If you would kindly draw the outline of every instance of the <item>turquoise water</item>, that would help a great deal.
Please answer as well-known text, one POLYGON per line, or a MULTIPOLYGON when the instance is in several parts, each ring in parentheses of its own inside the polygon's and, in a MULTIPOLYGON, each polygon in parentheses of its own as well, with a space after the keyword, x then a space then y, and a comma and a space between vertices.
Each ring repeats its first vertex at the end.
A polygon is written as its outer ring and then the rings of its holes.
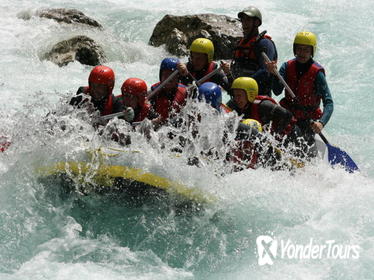
POLYGON ((132 145, 130 149, 144 151, 124 156, 121 160, 200 188, 215 195, 218 201, 201 210, 189 209, 182 211, 170 206, 173 201, 160 199, 139 204, 130 203, 115 196, 58 195, 60 183, 41 182, 35 168, 55 161, 78 159, 84 149, 98 147, 101 143, 95 132, 75 115, 57 118, 57 122, 65 122, 69 129, 51 134, 43 120, 47 112, 68 110, 64 104, 80 85, 85 85, 90 68, 76 63, 61 68, 38 58, 54 43, 76 34, 86 34, 103 45, 109 59, 107 65, 115 69, 117 81, 115 88, 118 94, 121 81, 132 76, 143 78, 150 84, 157 81, 159 63, 167 54, 165 50, 146 45, 154 26, 166 14, 188 14, 210 12, 235 16, 238 11, 247 5, 246 1, 139 1, 38 1, 15 1, 3 0, 0 4, 2 15, 0 22, 1 51, 0 94, 3 104, 0 108, 0 134, 11 136, 13 144, 6 153, 0 154, 0 279, 273 279, 372 279, 374 272, 374 209, 374 139, 372 81, 374 70, 373 3, 368 0, 358 2, 342 1, 257 1, 256 5, 264 12, 264 26, 278 46, 279 58, 282 62, 292 57, 291 41, 298 30, 309 29, 319 35, 319 45, 316 58, 326 69, 328 82, 335 102, 335 111, 325 131, 329 141, 349 152, 361 169, 360 173, 352 174, 317 163, 295 173, 248 170, 223 177, 215 176, 216 171, 208 166, 200 169, 186 166, 183 160, 169 157, 140 139, 132 145), (332 239, 341 244, 359 245, 359 259, 327 259, 308 260, 275 258, 274 265, 259 266, 257 262, 256 238, 260 235, 270 235, 279 240, 290 239, 297 244, 307 244, 312 237, 316 245, 332 239), (18 13, 40 7, 59 7, 76 8, 99 21, 104 27, 104 31, 61 25, 46 19, 33 18, 27 22, 17 18, 18 13))

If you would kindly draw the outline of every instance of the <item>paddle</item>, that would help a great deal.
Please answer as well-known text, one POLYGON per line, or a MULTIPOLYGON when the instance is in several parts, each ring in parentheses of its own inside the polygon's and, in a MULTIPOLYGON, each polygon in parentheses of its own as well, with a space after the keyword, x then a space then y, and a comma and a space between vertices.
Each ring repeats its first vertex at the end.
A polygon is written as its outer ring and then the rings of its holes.
POLYGON ((116 112, 118 113, 108 114, 110 115, 105 115, 100 117, 101 120, 109 120, 116 117, 120 117, 124 115, 124 112, 116 112))
POLYGON ((152 99, 166 84, 176 76, 179 72, 180 71, 176 70, 175 71, 171 73, 169 77, 161 83, 152 91, 147 95, 148 100, 152 99))
POLYGON ((338 147, 336 147, 330 144, 324 135, 320 132, 321 133, 318 133, 320 137, 326 145, 328 150, 328 160, 331 165, 335 165, 338 164, 342 165, 345 169, 347 172, 352 173, 355 171, 359 170, 358 166, 356 164, 353 160, 346 152, 342 150, 338 147))
MULTIPOLYGON (((328 150, 328 159, 329 163, 333 166, 337 164, 339 164, 343 166, 347 171, 351 173, 359 169, 358 167, 350 156, 343 150, 337 147, 331 145, 323 134, 320 131, 319 135, 325 144, 328 150)), ((286 82, 277 70, 274 71, 276 75, 280 81, 285 87, 293 99, 296 99, 296 97, 292 90, 287 84, 286 82)), ((270 60, 266 54, 266 53, 262 52, 262 54, 266 62, 270 62, 270 60)))
POLYGON ((188 88, 187 86, 187 91, 196 86, 199 86, 200 85, 213 76, 217 73, 223 68, 221 66, 217 68, 203 77, 197 81, 192 85, 191 84, 188 88))
POLYGON ((197 94, 196 90, 200 85, 213 76, 217 73, 223 68, 221 67, 216 68, 216 69, 209 73, 205 76, 198 80, 197 80, 194 78, 193 84, 187 87, 186 92, 187 90, 188 96, 188 97, 193 99, 196 98, 197 94))
MULTIPOLYGON (((292 90, 288 85, 286 82, 277 70, 276 71, 275 73, 277 77, 281 82, 287 90, 293 99, 296 99, 296 97, 292 90)), ((270 61, 271 63, 271 61, 268 56, 267 56, 265 52, 262 52, 262 55, 265 61, 269 63, 270 61)))

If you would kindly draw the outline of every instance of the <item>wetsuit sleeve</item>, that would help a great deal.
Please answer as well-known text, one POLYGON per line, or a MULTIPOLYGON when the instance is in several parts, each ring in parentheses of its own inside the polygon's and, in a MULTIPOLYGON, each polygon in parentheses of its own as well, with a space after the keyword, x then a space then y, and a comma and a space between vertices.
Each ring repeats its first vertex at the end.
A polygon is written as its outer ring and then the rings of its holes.
POLYGON ((292 118, 292 113, 287 110, 279 105, 275 104, 268 100, 265 100, 260 103, 259 107, 259 111, 261 118, 263 122, 273 121, 277 124, 276 125, 278 132, 280 132, 284 130, 290 122, 292 118))
MULTIPOLYGON (((274 94, 278 96, 279 95, 283 92, 284 86, 280 81, 275 75, 272 75, 272 89, 274 94)), ((286 73, 287 65, 286 61, 285 63, 283 63, 279 71, 280 75, 282 76, 284 80, 287 80, 286 73)))
POLYGON ((324 73, 320 71, 317 75, 316 80, 316 84, 317 94, 321 96, 323 104, 323 114, 319 121, 325 126, 328 122, 333 112, 333 101, 324 73))
POLYGON ((277 59, 277 55, 276 51, 275 46, 271 40, 267 39, 263 39, 258 42, 259 58, 259 66, 260 66, 259 70, 255 72, 252 76, 259 84, 259 87, 270 87, 271 79, 271 75, 267 72, 263 57, 262 57, 261 53, 263 50, 272 61, 277 59))
MULTIPOLYGON (((214 75, 211 79, 211 81, 219 85, 225 90, 228 92, 230 88, 230 84, 228 79, 226 75, 223 71, 224 70, 220 70, 219 72, 214 75)), ((217 63, 215 69, 217 69, 219 67, 217 63)))

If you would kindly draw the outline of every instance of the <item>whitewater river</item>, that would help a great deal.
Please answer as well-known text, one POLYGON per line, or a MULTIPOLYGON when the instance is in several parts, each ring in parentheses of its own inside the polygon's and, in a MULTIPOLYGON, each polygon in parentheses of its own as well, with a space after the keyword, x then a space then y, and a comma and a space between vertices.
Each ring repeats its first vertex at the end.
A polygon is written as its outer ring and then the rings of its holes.
POLYGON ((68 197, 58 196, 60 183, 40 181, 37 169, 52 162, 77 159, 85 148, 97 148, 101 143, 94 130, 77 116, 56 117, 56 122, 65 121, 69 130, 50 132, 42 120, 49 111, 67 112, 66 102, 80 86, 86 85, 91 67, 73 63, 61 68, 50 62, 40 60, 41 56, 57 42, 79 34, 90 36, 103 46, 108 58, 107 65, 114 69, 117 78, 115 89, 117 94, 123 80, 129 77, 141 77, 149 84, 157 82, 159 62, 168 55, 164 49, 149 46, 148 41, 157 22, 166 14, 182 15, 208 12, 232 16, 248 5, 248 1, 113 0, 47 1, 0 0, 0 37, 0 134, 11 137, 13 143, 6 152, 0 154, 0 279, 282 279, 374 279, 374 123, 373 119, 374 35, 374 6, 373 1, 322 0, 298 1, 255 1, 263 14, 263 26, 277 43, 280 63, 292 57, 292 41, 296 32, 306 29, 318 33, 319 40, 316 59, 325 67, 335 106, 334 114, 324 131, 329 140, 349 153, 362 171, 353 174, 316 162, 291 174, 287 171, 273 172, 267 169, 251 170, 220 176, 225 169, 221 166, 196 168, 186 165, 184 160, 163 154, 140 138, 131 145, 132 152, 123 156, 123 164, 131 164, 198 188, 215 196, 215 202, 189 212, 169 207, 169 199, 136 205, 111 197, 75 195, 68 197), (103 31, 82 27, 59 24, 51 20, 32 17, 28 22, 18 18, 18 13, 31 12, 41 7, 58 8, 77 8, 104 25, 103 31), (269 236, 272 240, 263 254, 256 244, 258 236, 269 236), (259 265, 259 255, 270 256, 271 264, 259 265), (297 245, 302 252, 296 253, 297 245))

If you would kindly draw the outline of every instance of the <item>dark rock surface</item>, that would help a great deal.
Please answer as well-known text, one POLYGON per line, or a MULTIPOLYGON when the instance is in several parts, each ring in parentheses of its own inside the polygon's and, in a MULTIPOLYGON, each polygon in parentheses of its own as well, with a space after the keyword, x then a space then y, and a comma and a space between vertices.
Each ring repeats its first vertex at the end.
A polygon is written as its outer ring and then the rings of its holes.
POLYGON ((200 37, 204 37, 210 39, 214 43, 215 49, 215 59, 227 59, 232 57, 232 52, 242 34, 240 20, 223 15, 209 14, 199 14, 197 15, 176 16, 170 15, 164 16, 157 24, 150 39, 149 44, 156 47, 164 44, 167 51, 174 55, 179 56, 187 55, 189 47, 193 40, 200 37))
POLYGON ((99 65, 105 62, 105 57, 104 52, 101 46, 97 44, 94 40, 86 36, 80 35, 67 40, 62 41, 56 44, 52 47, 51 51, 46 54, 43 58, 51 61, 60 66, 64 66, 73 61, 78 61, 83 64, 95 66, 95 65, 99 65))

